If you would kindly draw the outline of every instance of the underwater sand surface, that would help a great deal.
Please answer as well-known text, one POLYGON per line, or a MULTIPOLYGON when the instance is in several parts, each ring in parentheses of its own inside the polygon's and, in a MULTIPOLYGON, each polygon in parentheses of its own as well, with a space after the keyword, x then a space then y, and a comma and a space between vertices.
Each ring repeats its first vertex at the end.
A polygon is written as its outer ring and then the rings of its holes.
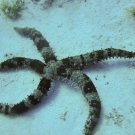
MULTIPOLYGON (((135 21, 125 9, 132 6, 135 2, 132 0, 117 0, 113 1, 109 0, 91 0, 93 1, 86 0, 56 0, 51 6, 47 8, 43 5, 44 1, 43 0, 33 3, 32 1, 28 0, 26 4, 27 8, 21 12, 21 18, 14 20, 8 19, 0 10, 0 60, 1 62, 7 59, 18 56, 36 59, 43 61, 43 59, 31 40, 21 36, 16 33, 13 28, 16 27, 29 27, 34 28, 41 32, 50 44, 58 59, 67 58, 65 57, 78 55, 97 50, 108 48, 110 47, 122 49, 130 51, 135 51, 135 44, 134 40, 135 28, 135 21)), ((83 130, 88 114, 89 107, 79 88, 74 88, 66 82, 54 80, 54 82, 47 97, 45 97, 41 103, 22 115, 12 117, 0 114, 0 134, 5 135, 66 135, 64 134, 73 135, 83 135, 83 130)), ((134 59, 129 60, 127 59, 114 58, 103 61, 97 64, 88 66, 84 71, 92 80, 96 87, 100 97, 102 105, 101 117, 92 135, 110 135, 114 134, 119 135, 134 135, 135 133, 134 126, 135 128, 135 86, 134 80, 135 72, 135 64, 134 59)), ((0 73, 0 102, 16 103, 23 99, 36 88, 40 80, 40 76, 29 70, 17 70, 3 73, 0 73)))

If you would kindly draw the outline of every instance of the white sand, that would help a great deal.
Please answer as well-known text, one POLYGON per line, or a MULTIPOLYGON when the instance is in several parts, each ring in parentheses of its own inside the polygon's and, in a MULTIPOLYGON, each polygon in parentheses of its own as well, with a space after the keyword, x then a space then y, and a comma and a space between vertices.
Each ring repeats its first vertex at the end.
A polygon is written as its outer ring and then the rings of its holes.
MULTIPOLYGON (((131 51, 135 51, 134 39, 135 35, 135 21, 127 12, 125 8, 135 4, 133 0, 114 0, 116 1, 108 0, 88 0, 73 0, 69 2, 63 2, 56 0, 50 8, 46 9, 41 9, 41 2, 34 4, 29 0, 27 4, 28 8, 21 12, 22 16, 21 18, 15 21, 6 18, 0 10, 0 60, 1 62, 9 58, 19 56, 42 60, 43 62, 43 59, 31 40, 20 36, 13 29, 13 27, 34 27, 41 32, 48 41, 55 52, 56 56, 60 59, 70 56, 73 56, 86 53, 95 50, 111 47, 123 49, 131 51), (8 54, 7 58, 4 54, 8 54), (62 7, 57 6, 62 4, 62 7)), ((47 97, 38 106, 24 114, 16 117, 11 117, 0 114, 0 134, 3 135, 82 135, 89 108, 85 99, 81 93, 79 88, 75 89, 66 83, 56 80, 47 97)), ((111 59, 88 67, 84 71, 93 81, 97 89, 102 102, 102 108, 101 117, 93 135, 134 135, 135 133, 135 88, 134 89, 135 83, 134 79, 135 73, 134 60, 122 59, 111 59), (113 111, 114 107, 117 111, 113 111)), ((36 88, 41 77, 29 70, 15 71, 3 73, 0 74, 0 87, 1 91, 0 98, 0 102, 16 103, 23 99, 36 88)))

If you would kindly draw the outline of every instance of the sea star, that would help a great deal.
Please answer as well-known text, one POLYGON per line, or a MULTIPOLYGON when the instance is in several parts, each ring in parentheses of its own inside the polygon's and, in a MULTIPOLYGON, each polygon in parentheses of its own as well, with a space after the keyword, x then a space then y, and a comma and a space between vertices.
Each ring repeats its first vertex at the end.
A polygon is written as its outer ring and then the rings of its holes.
POLYGON ((20 34, 27 37, 31 38, 39 51, 42 55, 45 61, 45 63, 35 59, 26 58, 22 57, 16 57, 12 58, 0 63, 0 70, 3 71, 7 71, 8 69, 25 68, 29 68, 33 70, 42 76, 42 78, 37 88, 30 95, 20 102, 16 104, 11 105, 11 104, 4 103, 6 104, 0 103, 0 112, 2 113, 11 115, 12 114, 20 114, 25 112, 37 104, 41 102, 42 98, 46 95, 49 90, 50 86, 51 88, 51 83, 53 79, 58 79, 69 80, 73 82, 81 88, 83 94, 88 102, 90 109, 89 108, 89 113, 84 129, 84 135, 91 135, 93 130, 95 127, 97 123, 100 116, 101 107, 101 103, 96 89, 93 83, 87 75, 80 71, 81 70, 85 68, 88 64, 96 63, 100 61, 104 60, 108 58, 119 57, 131 58, 135 57, 135 53, 119 49, 112 48, 108 48, 103 50, 99 50, 77 56, 65 58, 61 60, 57 60, 57 59, 49 45, 49 44, 39 31, 38 31, 33 28, 21 28, 15 27, 14 30, 18 32, 20 34))

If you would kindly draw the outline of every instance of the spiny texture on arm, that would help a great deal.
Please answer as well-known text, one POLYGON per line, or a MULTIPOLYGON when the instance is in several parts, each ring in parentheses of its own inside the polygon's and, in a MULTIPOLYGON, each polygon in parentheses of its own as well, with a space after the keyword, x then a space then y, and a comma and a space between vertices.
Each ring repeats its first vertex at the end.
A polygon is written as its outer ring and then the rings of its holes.
POLYGON ((64 66, 65 64, 65 67, 72 68, 77 70, 81 70, 85 68, 87 65, 99 62, 103 60, 105 60, 109 58, 119 57, 130 58, 128 59, 133 58, 135 58, 135 52, 132 52, 124 50, 112 48, 106 48, 108 49, 94 51, 89 53, 84 54, 76 56, 65 58, 61 60, 64 66))
POLYGON ((14 27, 14 30, 18 33, 24 36, 28 37, 33 40, 33 41, 37 48, 41 53, 46 63, 47 63, 52 60, 57 61, 57 60, 56 56, 55 56, 53 51, 51 47, 50 47, 48 42, 47 41, 42 35, 40 32, 33 28, 27 28, 29 27, 24 28, 14 27))

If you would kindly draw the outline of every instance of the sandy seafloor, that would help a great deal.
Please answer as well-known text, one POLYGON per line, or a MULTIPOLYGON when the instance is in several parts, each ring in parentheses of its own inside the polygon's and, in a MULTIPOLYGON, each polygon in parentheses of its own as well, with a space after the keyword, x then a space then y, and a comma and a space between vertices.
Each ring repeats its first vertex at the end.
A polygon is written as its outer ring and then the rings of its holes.
MULTIPOLYGON (((134 0, 86 0, 88 1, 82 0, 63 1, 56 0, 51 7, 43 10, 41 5, 42 1, 35 3, 29 0, 27 3, 27 8, 21 12, 22 16, 17 20, 13 21, 5 17, 0 10, 0 62, 10 58, 19 56, 42 60, 43 62, 43 59, 31 40, 18 35, 13 29, 13 27, 29 27, 34 28, 41 32, 50 44, 54 51, 58 59, 61 59, 69 56, 73 56, 86 53, 95 50, 104 49, 110 47, 122 49, 130 51, 135 51, 135 21, 125 9, 135 4, 134 0)), ((43 99, 42 103, 25 113, 21 115, 13 117, 0 114, 0 134, 3 135, 76 135, 83 135, 83 130, 88 114, 89 107, 79 88, 76 89, 64 82, 58 81, 54 81, 54 82, 47 97, 43 99)), ((135 64, 134 60, 115 58, 113 59, 109 59, 100 63, 91 65, 84 70, 83 70, 92 80, 96 87, 100 97, 102 105, 102 109, 99 121, 92 135, 135 135, 135 64)), ((32 71, 28 70, 19 70, 2 73, 0 73, 0 102, 7 103, 16 103, 22 100, 36 88, 41 77, 32 71)))

